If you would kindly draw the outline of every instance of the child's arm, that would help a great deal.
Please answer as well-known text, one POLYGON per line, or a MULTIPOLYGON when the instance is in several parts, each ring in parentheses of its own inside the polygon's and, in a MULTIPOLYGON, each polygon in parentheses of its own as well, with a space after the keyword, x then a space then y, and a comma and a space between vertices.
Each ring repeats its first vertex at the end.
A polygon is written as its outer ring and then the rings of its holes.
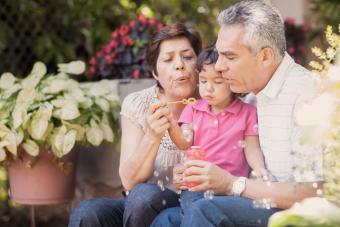
POLYGON ((244 149, 246 159, 249 165, 255 173, 256 176, 260 176, 261 178, 268 179, 268 171, 267 171, 265 166, 263 154, 261 150, 258 136, 254 135, 247 135, 249 136, 245 136, 245 141, 246 145, 244 149))
POLYGON ((179 148, 183 150, 187 149, 192 145, 193 141, 193 132, 192 128, 190 124, 183 124, 180 126, 179 127, 178 123, 173 119, 170 120, 170 125, 171 125, 168 131, 172 140, 176 145, 179 148))

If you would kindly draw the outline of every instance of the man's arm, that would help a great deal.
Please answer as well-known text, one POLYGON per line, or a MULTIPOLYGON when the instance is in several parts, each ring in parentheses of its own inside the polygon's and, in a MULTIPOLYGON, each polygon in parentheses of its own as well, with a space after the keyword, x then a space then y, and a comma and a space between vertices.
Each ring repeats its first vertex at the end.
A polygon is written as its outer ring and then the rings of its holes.
MULTIPOLYGON (((314 188, 311 183, 282 182, 268 182, 258 181, 247 178, 245 191, 242 194, 242 196, 255 200, 264 199, 262 198, 270 199, 278 208, 285 209, 290 207, 296 202, 298 202, 308 197, 312 197, 316 196, 316 192, 317 188, 314 188)), ((319 182, 319 187, 321 184, 319 182)))
MULTIPOLYGON (((241 196, 255 200, 266 199, 270 199, 279 208, 283 209, 288 208, 296 202, 298 202, 308 197, 316 196, 316 188, 313 188, 312 184, 310 183, 280 182, 267 182, 248 179, 246 181, 246 187, 241 196)), ((232 186, 234 182, 238 177, 234 176, 228 172, 213 164, 205 161, 197 160, 190 160, 185 163, 186 170, 184 172, 184 182, 197 182, 201 184, 191 188, 189 190, 197 192, 200 191, 213 190, 216 195, 232 195, 232 186)))

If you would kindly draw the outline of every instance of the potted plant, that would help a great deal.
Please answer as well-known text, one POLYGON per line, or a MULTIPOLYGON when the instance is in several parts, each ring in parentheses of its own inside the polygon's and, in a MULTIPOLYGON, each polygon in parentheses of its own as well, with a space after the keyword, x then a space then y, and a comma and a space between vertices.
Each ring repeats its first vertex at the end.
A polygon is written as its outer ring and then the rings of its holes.
POLYGON ((72 152, 76 143, 98 146, 104 141, 112 143, 116 139, 118 119, 116 113, 120 106, 119 97, 113 94, 111 88, 105 80, 97 82, 81 84, 70 78, 68 74, 82 74, 85 69, 85 63, 77 61, 66 64, 58 64, 59 72, 55 74, 48 74, 45 64, 39 62, 35 63, 31 72, 25 79, 19 79, 10 73, 3 73, 0 78, 0 162, 9 167, 10 195, 14 201, 24 204, 45 204, 65 202, 73 197, 74 189, 75 167, 69 161, 75 158, 76 152, 72 152), (47 184, 42 186, 43 182, 47 184))

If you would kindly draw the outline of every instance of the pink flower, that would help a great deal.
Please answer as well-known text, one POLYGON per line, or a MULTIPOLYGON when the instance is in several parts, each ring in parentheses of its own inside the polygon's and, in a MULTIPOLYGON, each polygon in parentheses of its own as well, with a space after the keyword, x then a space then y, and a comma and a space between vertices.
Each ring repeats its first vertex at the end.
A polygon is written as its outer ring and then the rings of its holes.
POLYGON ((116 39, 118 36, 119 35, 117 31, 114 31, 111 36, 113 38, 111 39, 116 39))
POLYGON ((141 13, 138 17, 138 21, 142 24, 144 24, 142 25, 146 24, 147 20, 145 16, 142 14, 141 13))
POLYGON ((135 27, 135 21, 130 21, 129 25, 131 29, 134 29, 135 27))
POLYGON ((136 69, 134 69, 132 73, 132 78, 135 79, 139 79, 140 77, 140 70, 136 69))
POLYGON ((119 34, 122 36, 125 36, 129 31, 129 27, 128 26, 124 24, 124 25, 121 26, 119 30, 119 34))
POLYGON ((134 42, 133 41, 129 36, 126 36, 122 38, 122 41, 125 46, 132 46, 134 42))
POLYGON ((95 65, 96 63, 96 58, 95 57, 91 57, 90 61, 89 62, 90 65, 95 65))
POLYGON ((154 26, 156 22, 154 18, 150 18, 149 21, 149 25, 153 26, 153 24, 154 26))
POLYGON ((111 45, 108 45, 104 47, 105 53, 110 53, 112 48, 111 45))
POLYGON ((96 71, 95 67, 90 67, 89 71, 89 75, 92 76, 94 76, 96 72, 96 71))
POLYGON ((285 20, 287 24, 288 23, 290 25, 294 25, 295 23, 295 19, 293 18, 288 18, 285 20))
POLYGON ((106 55, 105 57, 105 61, 109 64, 112 64, 113 60, 113 59, 110 55, 106 55))
POLYGON ((97 52, 96 56, 99 58, 101 58, 103 55, 103 50, 101 50, 97 52))
POLYGON ((112 40, 114 41, 111 41, 109 45, 110 45, 113 50, 115 48, 118 47, 118 42, 116 40, 112 40))
POLYGON ((288 52, 290 53, 294 53, 296 49, 293 47, 288 47, 288 52))
POLYGON ((157 25, 157 29, 160 30, 163 26, 163 24, 162 23, 158 23, 157 25))

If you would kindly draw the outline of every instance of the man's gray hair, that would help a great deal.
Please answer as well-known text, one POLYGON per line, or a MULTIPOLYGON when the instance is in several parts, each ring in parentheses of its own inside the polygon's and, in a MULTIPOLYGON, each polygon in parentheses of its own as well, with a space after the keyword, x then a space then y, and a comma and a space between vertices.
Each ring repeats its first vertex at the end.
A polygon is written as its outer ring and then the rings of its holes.
POLYGON ((274 51, 275 57, 277 60, 282 59, 286 50, 286 43, 284 31, 284 24, 280 14, 275 8, 259 0, 250 0, 246 1, 242 1, 222 11, 218 17, 218 22, 221 27, 236 25, 243 25, 245 32, 243 39, 244 44, 250 47, 250 49, 254 54, 260 51, 262 48, 269 47, 274 51))

